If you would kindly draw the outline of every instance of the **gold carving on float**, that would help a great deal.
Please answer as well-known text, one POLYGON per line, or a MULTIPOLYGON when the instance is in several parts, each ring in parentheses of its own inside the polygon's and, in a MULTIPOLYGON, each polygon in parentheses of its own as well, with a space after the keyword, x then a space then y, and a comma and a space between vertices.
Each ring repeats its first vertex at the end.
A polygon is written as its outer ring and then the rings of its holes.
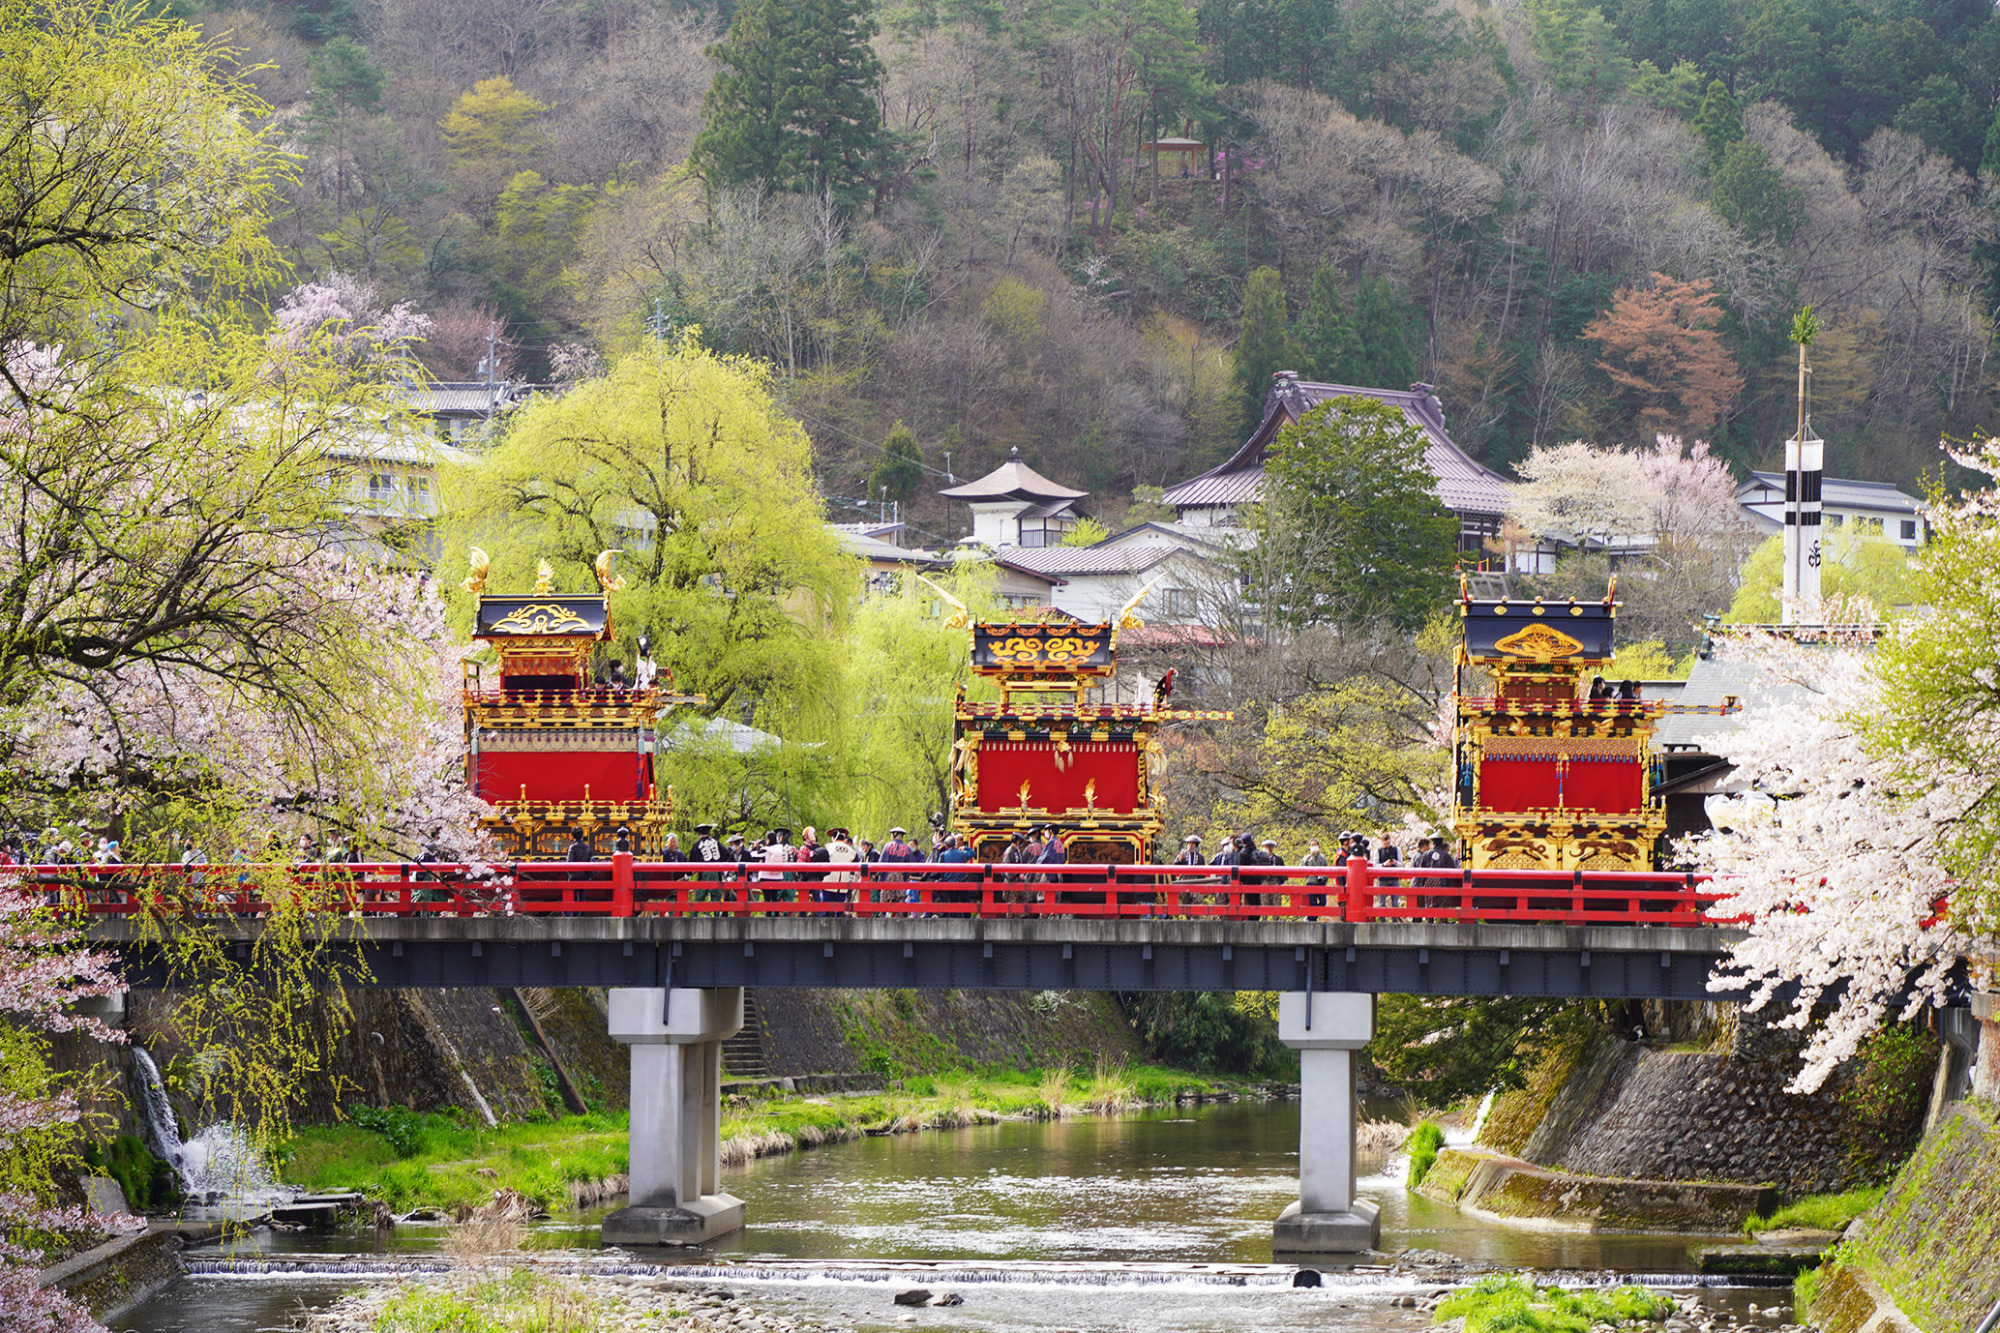
MULTIPOLYGON (((543 635, 565 633, 572 630, 588 630, 591 626, 587 622, 563 606, 552 603, 533 603, 519 608, 492 624, 490 632, 523 635, 543 635)), ((547 589, 537 585, 536 593, 547 593, 547 589)))
POLYGON ((554 590, 553 586, 554 572, 546 559, 537 559, 537 580, 530 594, 544 596, 552 594, 554 590))
POLYGON ((612 572, 613 561, 616 556, 623 553, 621 548, 613 548, 601 552, 594 561, 594 570, 601 589, 606 593, 622 591, 629 585, 623 577, 615 577, 612 572))
POLYGON ((952 614, 943 622, 943 628, 952 629, 968 627, 970 620, 969 607, 962 601, 931 580, 912 571, 911 576, 931 589, 943 600, 953 608, 952 614))
POLYGON ((1583 643, 1545 624, 1534 623, 1515 633, 1498 640, 1494 646, 1502 653, 1533 658, 1538 661, 1551 661, 1583 652, 1583 643))
POLYGON ((475 546, 468 549, 469 575, 459 586, 476 597, 482 595, 490 569, 490 556, 480 548, 475 546))

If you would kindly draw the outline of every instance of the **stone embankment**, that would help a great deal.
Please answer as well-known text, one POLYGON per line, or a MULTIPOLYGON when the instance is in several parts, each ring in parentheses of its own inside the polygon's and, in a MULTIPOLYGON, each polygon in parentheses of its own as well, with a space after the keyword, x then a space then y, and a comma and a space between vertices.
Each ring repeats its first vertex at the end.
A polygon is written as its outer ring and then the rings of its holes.
POLYGON ((1778 1203, 1778 1191, 1767 1187, 1709 1182, 1594 1177, 1541 1168, 1518 1158, 1445 1148, 1417 1188, 1419 1193, 1484 1219, 1547 1229, 1617 1232, 1669 1231, 1723 1236, 1738 1231, 1746 1218, 1771 1210, 1778 1203))
POLYGON ((1810 1096, 1785 1091, 1796 1065, 1797 1035, 1743 1019, 1730 1007, 1702 1004, 1653 1009, 1647 1016, 1652 1041, 1627 1040, 1604 1032, 1578 1038, 1552 1052, 1523 1089, 1498 1098, 1481 1134, 1484 1150, 1445 1153, 1419 1191, 1488 1218, 1535 1226, 1612 1231, 1737 1232, 1746 1219, 1801 1196, 1842 1191, 1879 1178, 1885 1163, 1908 1151, 1923 1126, 1920 1104, 1903 1124, 1860 1126, 1842 1099, 1846 1083, 1837 1079, 1810 1096))
POLYGON ((1926 1333, 1970 1333, 2000 1301, 2000 1119, 1990 1104, 1968 1101, 1952 1104, 1895 1179, 1879 1205, 1853 1223, 1818 1283, 1812 1302, 1812 1320, 1828 1333, 1889 1333, 1914 1326, 1926 1333))

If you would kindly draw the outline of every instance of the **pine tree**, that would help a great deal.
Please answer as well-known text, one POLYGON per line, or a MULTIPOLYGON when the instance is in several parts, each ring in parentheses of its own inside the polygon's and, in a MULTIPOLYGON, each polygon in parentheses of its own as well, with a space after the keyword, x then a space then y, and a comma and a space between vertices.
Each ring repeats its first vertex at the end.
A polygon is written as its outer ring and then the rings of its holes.
POLYGON ((894 165, 895 145, 881 122, 876 96, 884 70, 870 43, 877 29, 871 8, 862 0, 752 0, 737 11, 726 37, 707 51, 722 66, 706 97, 704 125, 689 155, 712 184, 733 185, 756 181, 786 192, 829 193, 851 208, 867 199, 875 183, 894 165))
POLYGON ((1262 422, 1264 401, 1274 372, 1293 367, 1297 354, 1288 326, 1286 299, 1279 270, 1268 266, 1255 269, 1246 281, 1241 329, 1234 355, 1236 374, 1248 431, 1262 422))
POLYGON ((1710 82, 1700 109, 1693 122, 1693 128, 1704 140, 1713 159, 1720 159, 1730 145, 1742 139, 1745 133, 1741 112, 1737 102, 1725 84, 1718 79, 1710 82))
POLYGON ((1385 280, 1371 277, 1362 279, 1356 304, 1354 328, 1361 350, 1361 377, 1352 382, 1359 386, 1405 390, 1415 378, 1415 362, 1407 341, 1406 321, 1393 292, 1385 280))
POLYGON ((869 481, 870 499, 885 498, 906 506, 923 481, 923 456, 913 432, 898 419, 884 443, 884 453, 871 471, 869 481))
POLYGON ((1330 383, 1360 385, 1365 383, 1361 343, 1348 316, 1337 275, 1331 266, 1321 266, 1313 276, 1306 305, 1300 321, 1297 339, 1302 372, 1310 379, 1330 383))

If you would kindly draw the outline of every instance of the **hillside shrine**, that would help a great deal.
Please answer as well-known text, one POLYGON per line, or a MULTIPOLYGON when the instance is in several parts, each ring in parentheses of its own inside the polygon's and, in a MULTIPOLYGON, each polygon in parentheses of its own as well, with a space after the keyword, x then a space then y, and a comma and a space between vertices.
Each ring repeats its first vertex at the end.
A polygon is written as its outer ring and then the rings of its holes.
POLYGON ((996 703, 956 702, 951 767, 951 828, 967 837, 976 862, 1000 862, 1014 834, 1052 825, 1059 831, 1070 863, 1129 864, 1149 862, 1162 827, 1158 727, 1168 721, 1229 719, 1227 711, 1172 710, 1162 707, 1172 685, 1164 681, 1148 704, 1089 703, 1089 690, 1113 676, 1119 632, 1143 626, 1134 611, 1151 587, 1144 588, 1108 623, 1082 623, 1068 620, 973 622, 964 604, 931 584, 955 609, 946 626, 968 628, 973 674, 996 681, 1002 698, 996 703))
POLYGON ((589 845, 595 858, 611 855, 620 830, 627 831, 634 854, 658 856, 672 823, 672 790, 658 781, 654 766, 657 718, 667 710, 702 699, 673 693, 668 670, 631 682, 598 683, 592 671, 597 646, 613 638, 608 595, 623 585, 610 577, 609 551, 596 562, 600 588, 596 595, 556 594, 546 561, 534 590, 524 596, 485 593, 486 557, 475 549, 472 574, 462 585, 477 598, 473 636, 498 657, 492 681, 484 664, 467 662, 462 694, 470 790, 495 808, 481 823, 507 858, 563 859, 574 837, 589 845))

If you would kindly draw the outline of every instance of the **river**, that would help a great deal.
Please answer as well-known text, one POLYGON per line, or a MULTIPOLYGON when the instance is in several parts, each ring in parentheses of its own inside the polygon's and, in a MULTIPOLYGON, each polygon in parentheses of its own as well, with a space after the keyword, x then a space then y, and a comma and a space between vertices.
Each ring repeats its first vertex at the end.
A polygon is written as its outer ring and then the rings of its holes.
MULTIPOLYGON (((1320 1292, 1295 1291, 1271 1263, 1271 1222, 1296 1193, 1298 1103, 1240 1104, 878 1137, 759 1161, 725 1172, 725 1188, 746 1201, 747 1227, 693 1260, 744 1267, 730 1282, 749 1280, 769 1297, 864 1328, 902 1329, 890 1291, 919 1281, 898 1268, 909 1261, 945 1261, 920 1283, 968 1291, 966 1306, 923 1312, 923 1325, 1008 1333, 1061 1329, 1084 1333, 1250 1333, 1264 1330, 1419 1329, 1427 1322, 1414 1311, 1384 1309, 1384 1273, 1337 1274, 1320 1292), (800 1276, 799 1260, 836 1261, 836 1272, 800 1276), (1167 1264, 1231 1265, 1229 1272, 1168 1271, 1167 1264)), ((1479 1223, 1403 1189, 1400 1157, 1360 1182, 1361 1192, 1383 1207, 1383 1250, 1423 1249, 1508 1267, 1676 1274, 1687 1271, 1686 1239, 1593 1235, 1513 1229, 1479 1223)), ((286 1326, 290 1310, 332 1301, 342 1283, 298 1277, 193 1277, 112 1325, 136 1333, 254 1333, 286 1326)), ((386 1261, 428 1252, 436 1230, 405 1226, 390 1235, 263 1236, 248 1248, 298 1254, 378 1251, 386 1261)), ((535 1234, 535 1247, 595 1250, 594 1217, 556 1219, 535 1234)))

